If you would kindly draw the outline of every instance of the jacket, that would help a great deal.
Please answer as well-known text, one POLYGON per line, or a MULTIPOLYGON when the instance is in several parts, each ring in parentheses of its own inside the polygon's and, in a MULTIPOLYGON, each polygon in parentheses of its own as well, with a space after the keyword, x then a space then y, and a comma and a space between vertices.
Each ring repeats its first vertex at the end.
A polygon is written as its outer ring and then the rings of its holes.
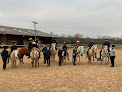
POLYGON ((29 46, 28 49, 31 50, 32 48, 32 44, 33 46, 32 42, 29 42, 29 46))
POLYGON ((74 50, 73 51, 72 55, 74 58, 77 54, 77 50, 72 49, 74 50))
POLYGON ((89 45, 90 49, 94 44, 94 42, 90 42, 89 45))
POLYGON ((51 56, 51 52, 49 50, 45 50, 45 55, 46 57, 50 57, 51 56))
POLYGON ((58 57, 61 57, 59 58, 63 57, 62 54, 62 50, 59 50, 58 53, 58 57))
POLYGON ((114 48, 115 49, 112 48, 110 52, 110 56, 116 56, 116 49, 114 48))
POLYGON ((8 57, 9 59, 8 51, 4 50, 5 51, 2 51, 1 55, 2 59, 7 60, 8 57))
POLYGON ((12 54, 12 51, 17 49, 17 46, 13 46, 12 44, 11 51, 12 54))

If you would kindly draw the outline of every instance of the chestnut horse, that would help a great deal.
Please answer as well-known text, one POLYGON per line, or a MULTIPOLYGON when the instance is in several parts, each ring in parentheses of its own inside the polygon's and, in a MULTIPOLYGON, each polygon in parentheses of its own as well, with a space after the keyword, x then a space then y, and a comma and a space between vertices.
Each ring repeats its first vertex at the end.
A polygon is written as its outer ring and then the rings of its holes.
POLYGON ((19 49, 18 53, 20 61, 20 65, 22 62, 24 65, 23 60, 24 55, 29 56, 29 52, 30 52, 27 48, 23 47, 24 48, 19 49))

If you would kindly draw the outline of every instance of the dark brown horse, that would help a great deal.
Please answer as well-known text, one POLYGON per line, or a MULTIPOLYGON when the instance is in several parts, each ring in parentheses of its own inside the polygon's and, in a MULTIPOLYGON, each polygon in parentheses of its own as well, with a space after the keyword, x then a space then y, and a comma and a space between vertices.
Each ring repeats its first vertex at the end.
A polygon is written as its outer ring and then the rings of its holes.
POLYGON ((24 65, 23 60, 24 55, 29 56, 29 52, 30 52, 27 48, 23 47, 24 48, 19 49, 18 53, 20 61, 20 65, 22 62, 24 65))

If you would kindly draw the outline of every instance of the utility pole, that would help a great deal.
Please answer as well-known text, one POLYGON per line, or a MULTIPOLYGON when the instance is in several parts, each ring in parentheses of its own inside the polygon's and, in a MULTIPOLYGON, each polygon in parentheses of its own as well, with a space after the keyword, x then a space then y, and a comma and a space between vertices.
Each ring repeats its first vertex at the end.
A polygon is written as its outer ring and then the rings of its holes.
POLYGON ((36 24, 39 24, 37 22, 33 21, 34 25, 35 35, 35 41, 36 39, 36 24))

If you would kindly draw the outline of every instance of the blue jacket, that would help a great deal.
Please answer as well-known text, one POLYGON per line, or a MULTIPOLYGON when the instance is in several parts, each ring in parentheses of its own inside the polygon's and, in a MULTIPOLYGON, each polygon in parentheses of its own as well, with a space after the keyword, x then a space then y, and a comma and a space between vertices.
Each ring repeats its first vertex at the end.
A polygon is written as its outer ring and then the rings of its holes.
POLYGON ((89 45, 90 49, 94 44, 94 42, 90 42, 89 45))
POLYGON ((50 57, 51 56, 51 52, 49 50, 45 50, 45 55, 46 57, 50 57))
POLYGON ((105 45, 109 47, 108 48, 110 47, 110 42, 108 41, 107 43, 106 40, 103 44, 102 49, 104 45, 105 47, 105 45))
POLYGON ((12 53, 12 51, 17 49, 17 46, 13 46, 12 44, 11 51, 12 53))

